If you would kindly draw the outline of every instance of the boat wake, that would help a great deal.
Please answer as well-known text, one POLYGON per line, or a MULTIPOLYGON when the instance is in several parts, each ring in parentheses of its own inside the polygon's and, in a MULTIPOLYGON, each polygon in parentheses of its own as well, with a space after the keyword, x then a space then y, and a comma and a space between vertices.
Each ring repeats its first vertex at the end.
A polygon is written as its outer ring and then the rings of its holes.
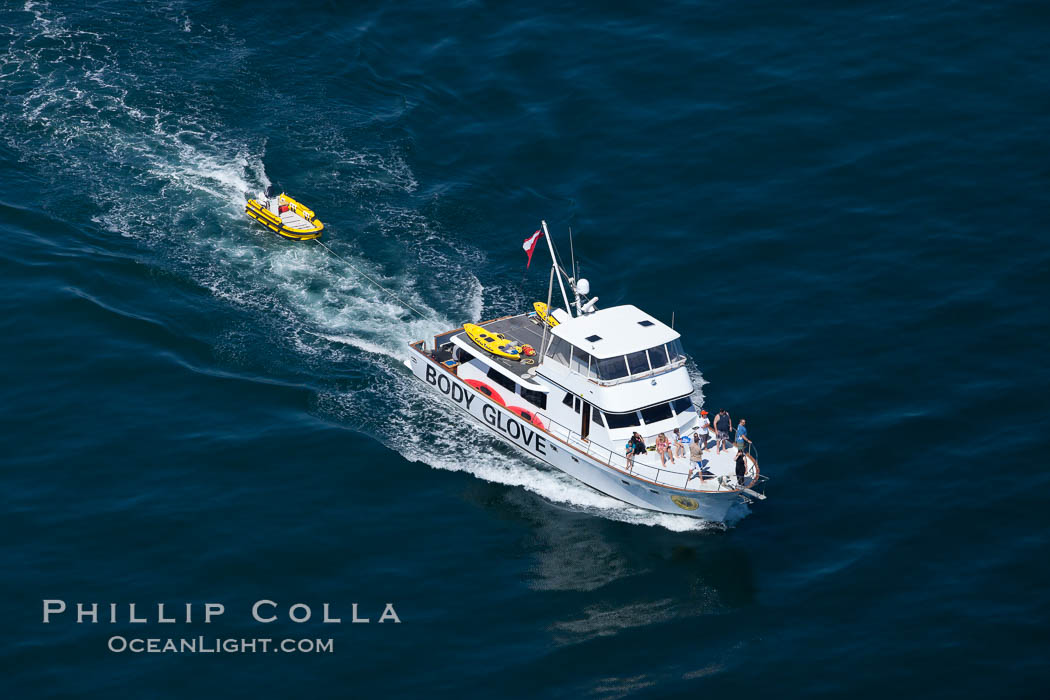
MULTIPOLYGON (((0 28, 8 29, 7 46, 0 58, 0 132, 6 146, 31 169, 50 178, 47 196, 60 216, 95 222, 100 245, 125 248, 130 256, 193 281, 224 302, 250 312, 274 350, 285 349, 313 371, 318 381, 317 411, 372 435, 407 459, 533 492, 550 501, 613 520, 683 531, 722 527, 691 518, 643 511, 596 492, 507 448, 436 401, 402 366, 409 342, 482 316, 486 297, 523 309, 529 300, 520 290, 505 288, 500 280, 481 281, 470 271, 482 268, 484 253, 445 233, 420 211, 415 178, 397 143, 366 148, 352 142, 324 106, 296 108, 293 126, 304 147, 325 163, 310 182, 311 197, 333 235, 329 242, 340 256, 422 311, 422 319, 410 314, 391 297, 315 244, 289 244, 253 226, 243 214, 244 195, 271 185, 264 164, 268 141, 256 133, 240 133, 226 126, 224 102, 186 76, 200 73, 184 63, 225 67, 229 84, 251 84, 255 79, 241 41, 225 27, 212 27, 162 3, 143 3, 148 20, 185 35, 186 54, 148 44, 152 32, 141 31, 118 9, 101 9, 72 21, 46 2, 29 1, 20 9, 0 9, 0 28), (365 388, 345 390, 329 369, 352 361, 385 381, 363 382, 365 388), (320 202, 338 202, 338 212, 329 212, 320 202)), ((695 404, 702 405, 702 377, 694 370, 695 404)))

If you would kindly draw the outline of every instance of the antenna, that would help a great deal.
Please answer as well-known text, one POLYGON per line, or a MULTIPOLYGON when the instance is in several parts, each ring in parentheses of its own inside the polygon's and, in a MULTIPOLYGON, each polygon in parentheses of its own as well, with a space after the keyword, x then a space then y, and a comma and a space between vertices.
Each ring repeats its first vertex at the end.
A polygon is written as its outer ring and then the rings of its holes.
POLYGON ((575 281, 578 277, 578 273, 575 260, 574 253, 573 239, 571 225, 568 230, 570 241, 570 255, 571 269, 573 277, 573 282, 575 285, 575 281))

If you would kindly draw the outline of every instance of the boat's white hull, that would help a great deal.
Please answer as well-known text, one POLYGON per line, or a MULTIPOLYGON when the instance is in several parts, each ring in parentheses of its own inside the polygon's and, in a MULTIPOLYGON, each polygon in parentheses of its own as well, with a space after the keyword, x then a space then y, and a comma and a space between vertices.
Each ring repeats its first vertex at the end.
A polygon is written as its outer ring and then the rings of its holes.
POLYGON ((639 508, 677 515, 684 515, 714 522, 725 521, 730 508, 742 500, 738 492, 704 492, 675 489, 636 478, 609 467, 570 445, 539 429, 480 393, 426 355, 414 350, 408 364, 414 375, 468 415, 498 438, 527 454, 571 476, 600 492, 639 508))

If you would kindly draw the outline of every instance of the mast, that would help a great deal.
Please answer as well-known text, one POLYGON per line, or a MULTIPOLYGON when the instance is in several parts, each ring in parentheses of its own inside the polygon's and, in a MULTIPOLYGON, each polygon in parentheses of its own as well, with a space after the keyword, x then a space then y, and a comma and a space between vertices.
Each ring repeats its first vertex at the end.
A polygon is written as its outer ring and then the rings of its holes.
MULTIPOLYGON (((542 363, 542 358, 546 357, 547 350, 549 346, 547 339, 548 332, 550 324, 548 320, 543 322, 543 334, 541 338, 540 357, 542 363)), ((548 289, 547 304, 547 310, 548 316, 551 312, 551 308, 553 285, 555 270, 552 265, 548 289)), ((551 335, 551 344, 553 341, 553 335, 551 335)))
MULTIPOLYGON (((558 265, 553 246, 545 220, 541 220, 542 227, 547 241, 551 256, 553 268, 557 271, 558 265)), ((573 316, 570 304, 560 272, 559 270, 557 276, 566 311, 571 318, 573 316)))
POLYGON ((570 286, 573 290, 575 299, 574 303, 578 314, 582 314, 580 293, 576 286, 579 279, 579 270, 578 265, 575 259, 574 250, 573 239, 571 227, 568 227, 568 231, 570 240, 570 248, 571 268, 572 274, 569 280, 570 286))

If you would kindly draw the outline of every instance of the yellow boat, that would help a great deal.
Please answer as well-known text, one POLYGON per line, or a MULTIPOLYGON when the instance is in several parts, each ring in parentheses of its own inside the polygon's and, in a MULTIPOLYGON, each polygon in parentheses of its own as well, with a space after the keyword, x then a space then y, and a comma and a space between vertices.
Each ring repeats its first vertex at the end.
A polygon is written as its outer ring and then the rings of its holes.
POLYGON ((535 302, 533 306, 538 317, 543 321, 547 322, 550 327, 555 327, 560 323, 552 314, 548 313, 548 307, 546 303, 542 302, 535 302))
POLYGON ((315 217, 315 213, 287 195, 283 193, 276 197, 259 197, 262 201, 254 199, 248 199, 245 210, 248 216, 258 221, 275 233, 285 238, 302 241, 320 238, 324 227, 322 222, 315 217))
POLYGON ((463 328, 469 338, 477 345, 488 352, 497 356, 515 360, 521 360, 521 348, 505 336, 498 333, 490 333, 480 326, 474 324, 466 323, 463 328))

